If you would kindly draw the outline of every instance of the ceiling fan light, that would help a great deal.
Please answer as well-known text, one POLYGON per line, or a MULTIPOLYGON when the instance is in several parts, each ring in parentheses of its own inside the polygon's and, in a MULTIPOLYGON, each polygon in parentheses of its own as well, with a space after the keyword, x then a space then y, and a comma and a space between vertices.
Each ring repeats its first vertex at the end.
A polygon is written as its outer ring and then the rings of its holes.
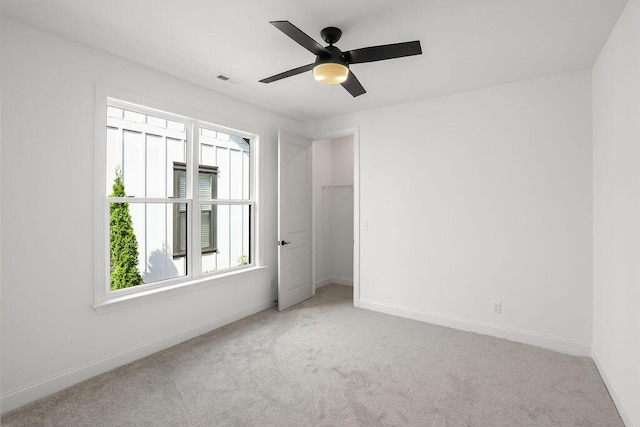
POLYGON ((323 63, 315 66, 313 70, 315 80, 321 83, 326 84, 338 84, 342 83, 346 81, 348 77, 349 69, 345 65, 338 63, 323 63))

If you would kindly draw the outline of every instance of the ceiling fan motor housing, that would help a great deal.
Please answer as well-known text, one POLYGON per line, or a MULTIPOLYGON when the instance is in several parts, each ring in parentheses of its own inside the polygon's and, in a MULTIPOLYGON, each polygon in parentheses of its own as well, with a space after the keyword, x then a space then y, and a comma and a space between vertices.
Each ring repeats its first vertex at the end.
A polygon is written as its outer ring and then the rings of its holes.
POLYGON ((315 65, 329 63, 337 63, 343 65, 348 68, 349 64, 344 57, 341 50, 334 46, 329 45, 324 49, 329 52, 330 56, 321 54, 316 56, 315 65))
POLYGON ((339 28, 335 27, 327 27, 322 30, 321 31, 321 37, 324 41, 330 45, 334 44, 341 38, 342 32, 339 28))

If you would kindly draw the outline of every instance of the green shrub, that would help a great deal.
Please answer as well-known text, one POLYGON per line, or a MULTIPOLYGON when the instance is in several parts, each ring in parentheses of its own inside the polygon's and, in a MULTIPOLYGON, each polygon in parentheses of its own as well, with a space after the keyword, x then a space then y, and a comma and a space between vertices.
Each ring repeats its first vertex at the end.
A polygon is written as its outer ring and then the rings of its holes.
MULTIPOLYGON (((110 203, 110 289, 114 290, 131 287, 142 284, 143 280, 137 268, 138 260, 138 247, 132 224, 128 203, 110 203)), ((112 189, 111 197, 126 197, 121 170, 117 167, 116 175, 112 189)))

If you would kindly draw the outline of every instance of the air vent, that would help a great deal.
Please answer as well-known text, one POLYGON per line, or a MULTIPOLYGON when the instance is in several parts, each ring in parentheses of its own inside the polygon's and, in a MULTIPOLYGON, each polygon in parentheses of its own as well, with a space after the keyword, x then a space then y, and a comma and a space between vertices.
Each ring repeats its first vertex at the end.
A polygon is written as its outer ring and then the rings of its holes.
POLYGON ((239 85, 240 83, 240 81, 229 76, 222 74, 220 74, 216 76, 217 79, 223 82, 225 82, 234 85, 239 85))

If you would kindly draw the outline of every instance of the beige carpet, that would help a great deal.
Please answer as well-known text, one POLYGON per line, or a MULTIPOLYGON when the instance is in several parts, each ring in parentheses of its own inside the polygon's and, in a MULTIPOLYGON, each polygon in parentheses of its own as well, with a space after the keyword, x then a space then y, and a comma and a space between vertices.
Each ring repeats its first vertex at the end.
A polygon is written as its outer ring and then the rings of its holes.
POLYGON ((350 288, 332 285, 319 289, 315 297, 282 313, 272 310, 265 311, 77 385, 7 414, 1 419, 5 426, 224 426, 267 425, 310 426, 405 425, 428 426, 577 426, 618 426, 622 422, 591 359, 564 355, 539 348, 353 308, 350 288))

